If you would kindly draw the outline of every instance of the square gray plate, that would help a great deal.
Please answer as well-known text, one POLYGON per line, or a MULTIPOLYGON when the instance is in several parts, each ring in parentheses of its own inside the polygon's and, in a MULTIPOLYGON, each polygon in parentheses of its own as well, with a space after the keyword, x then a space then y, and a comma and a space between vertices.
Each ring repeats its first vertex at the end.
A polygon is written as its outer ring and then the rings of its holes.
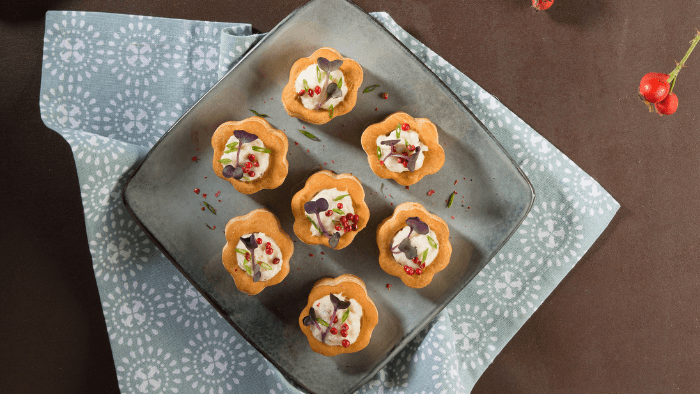
POLYGON ((492 258, 521 223, 532 205, 534 193, 530 183, 493 137, 450 90, 405 47, 361 8, 344 0, 315 0, 294 11, 251 50, 244 59, 205 95, 156 144, 126 184, 123 194, 125 205, 148 236, 236 330, 282 372, 293 384, 304 390, 323 393, 352 392, 364 384, 448 304, 492 258), (368 347, 360 352, 327 358, 312 351, 296 322, 313 284, 322 277, 336 277, 349 272, 365 280, 370 296, 377 306, 380 319, 368 347), (213 173, 210 139, 218 125, 229 120, 241 120, 252 115, 249 108, 269 115, 270 124, 288 134, 290 172, 283 185, 274 190, 264 190, 250 196, 241 194, 213 173), (302 243, 294 236, 290 201, 309 175, 321 168, 352 173, 362 180, 371 214, 369 224, 347 248, 338 251, 302 243), (453 252, 450 264, 424 289, 407 288, 399 279, 385 273, 379 266, 375 232, 378 222, 391 215, 394 206, 407 201, 417 201, 449 223, 453 252), (354 111, 319 127, 288 117, 279 99, 293 62, 325 46, 332 47, 363 65, 364 79, 354 111), (283 283, 267 288, 257 296, 248 296, 238 291, 222 264, 221 253, 225 241, 223 230, 228 220, 262 206, 270 210, 280 219, 284 229, 296 242, 289 275, 283 283), (444 168, 407 189, 372 173, 359 141, 364 128, 397 111, 431 119, 437 125, 447 158, 444 168), (298 132, 304 127, 322 140, 313 142, 298 132), (447 209, 445 201, 454 189, 458 192, 453 206, 447 209), (205 200, 217 210, 216 215, 202 209, 205 200), (364 87, 376 84, 381 88, 363 95, 364 87), (390 100, 381 100, 381 92, 389 92, 390 100), (192 156, 202 159, 193 163, 192 156), (192 193, 198 187, 202 194, 192 193))

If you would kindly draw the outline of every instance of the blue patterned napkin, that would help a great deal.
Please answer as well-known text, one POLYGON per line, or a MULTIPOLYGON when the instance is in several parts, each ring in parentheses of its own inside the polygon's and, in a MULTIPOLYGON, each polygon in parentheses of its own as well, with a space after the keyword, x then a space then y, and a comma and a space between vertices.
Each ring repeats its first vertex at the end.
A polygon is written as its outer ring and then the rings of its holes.
MULTIPOLYGON (((239 59, 263 35, 253 35, 249 24, 204 22, 84 12, 48 12, 46 22, 40 105, 43 122, 65 138, 73 150, 80 183, 90 250, 121 389, 123 393, 160 393, 297 392, 280 373, 231 328, 136 226, 124 208, 120 196, 126 178, 162 134, 239 59)), ((495 136, 530 178, 538 196, 531 212, 504 248, 446 309, 359 392, 460 393, 470 391, 482 372, 600 235, 620 205, 592 178, 487 92, 401 28, 384 12, 372 16, 385 26, 450 87, 495 136)))

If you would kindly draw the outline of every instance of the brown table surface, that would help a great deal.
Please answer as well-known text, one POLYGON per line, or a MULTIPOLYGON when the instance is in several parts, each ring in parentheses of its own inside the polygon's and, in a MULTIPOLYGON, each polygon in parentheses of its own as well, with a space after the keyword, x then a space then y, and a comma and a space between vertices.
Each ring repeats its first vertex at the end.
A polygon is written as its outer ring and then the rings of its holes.
MULTIPOLYGON (((534 13, 528 0, 464 1, 357 0, 366 11, 386 11, 410 33, 486 89, 601 183, 623 206, 606 231, 492 363, 475 386, 474 393, 697 392, 700 382, 700 307, 698 241, 700 230, 700 117, 700 49, 692 54, 675 87, 681 104, 676 115, 662 117, 649 113, 636 95, 640 78, 647 72, 670 72, 685 52, 700 23, 700 1, 604 0, 556 0, 550 11, 534 13)), ((118 386, 89 253, 77 175, 69 144, 41 123, 38 105, 44 28, 44 11, 51 9, 114 12, 178 18, 251 23, 256 31, 267 32, 304 0, 212 1, 178 0, 159 2, 129 0, 109 2, 70 0, 5 0, 0 15, 1 58, 0 115, 2 139, 0 244, 0 386, 3 392, 42 393, 117 393, 118 386)))

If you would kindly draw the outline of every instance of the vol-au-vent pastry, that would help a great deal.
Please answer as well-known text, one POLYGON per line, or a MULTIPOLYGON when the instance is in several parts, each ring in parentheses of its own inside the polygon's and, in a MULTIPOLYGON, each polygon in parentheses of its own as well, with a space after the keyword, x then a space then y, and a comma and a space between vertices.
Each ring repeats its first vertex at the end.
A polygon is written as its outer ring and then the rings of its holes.
POLYGON ((398 183, 405 186, 412 185, 419 181, 425 176, 439 171, 445 162, 445 153, 439 142, 437 127, 429 120, 425 118, 414 118, 405 112, 396 112, 381 122, 369 126, 362 134, 361 141, 363 149, 367 155, 369 164, 373 172, 381 178, 393 179, 398 183))
POLYGON ((436 215, 430 213, 419 203, 407 202, 397 206, 392 216, 383 220, 377 228, 376 238, 379 249, 379 262, 382 269, 391 275, 399 277, 408 287, 421 288, 427 286, 432 280, 434 275, 445 268, 449 264, 452 248, 449 238, 449 229, 447 223, 436 215))
POLYGON ((333 356, 343 353, 352 353, 362 350, 369 344, 373 330, 378 322, 378 312, 374 302, 370 299, 364 282, 356 276, 346 274, 335 278, 324 278, 315 283, 309 295, 307 304, 299 316, 299 326, 308 339, 310 347, 317 353, 327 356, 333 356))
POLYGON ((358 232, 365 228, 369 220, 369 209, 364 200, 365 192, 359 179, 350 174, 336 174, 327 170, 321 170, 308 178, 303 188, 293 196, 291 204, 295 220, 293 229, 298 238, 306 244, 322 244, 335 249, 342 249, 351 243, 358 232))
POLYGON ((230 274, 239 290, 250 295, 258 294, 267 287, 280 283, 289 274, 289 263, 294 251, 293 243, 291 239, 282 228, 277 217, 269 211, 264 209, 257 209, 246 215, 230 219, 225 228, 226 243, 222 253, 223 265, 230 274))
POLYGON ((252 117, 241 121, 231 121, 224 123, 217 128, 212 137, 212 146, 214 150, 213 163, 214 172, 221 178, 229 182, 240 192, 246 194, 251 194, 263 189, 275 189, 283 183, 288 173, 289 164, 287 159, 288 141, 285 133, 272 127, 267 121, 260 117, 252 117))
POLYGON ((358 90, 363 80, 363 71, 360 65, 352 59, 346 58, 333 48, 320 48, 309 57, 300 59, 295 62, 290 71, 290 78, 282 93, 282 101, 286 111, 289 115, 314 124, 325 124, 335 117, 351 112, 356 103, 358 90))

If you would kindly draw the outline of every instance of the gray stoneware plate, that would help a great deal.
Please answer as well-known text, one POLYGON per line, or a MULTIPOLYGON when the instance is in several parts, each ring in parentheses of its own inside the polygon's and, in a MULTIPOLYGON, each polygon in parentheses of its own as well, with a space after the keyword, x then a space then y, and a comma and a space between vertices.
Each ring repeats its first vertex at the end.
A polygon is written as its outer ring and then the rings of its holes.
POLYGON ((534 195, 531 184, 489 132, 433 73, 373 18, 354 4, 344 0, 313 0, 295 11, 278 25, 176 123, 151 150, 125 186, 123 198, 128 210, 157 246, 219 312, 248 341, 300 389, 320 393, 350 393, 366 383, 422 329, 472 280, 512 235, 532 206, 534 195), (298 326, 298 318, 313 284, 319 279, 347 273, 362 277, 379 312, 379 321, 367 348, 359 352, 328 358, 313 352, 298 326), (220 123, 252 117, 251 109, 268 115, 273 127, 285 131, 289 139, 289 173, 283 185, 274 190, 264 190, 250 196, 239 193, 212 171, 211 135, 220 123), (398 278, 388 275, 379 267, 375 231, 379 222, 392 214, 394 206, 407 201, 418 202, 448 222, 453 250, 450 264, 424 289, 407 288, 398 278), (307 177, 321 168, 354 174, 362 181, 371 215, 367 228, 360 232, 350 246, 339 251, 300 242, 293 233, 292 196, 302 187, 307 177), (293 63, 326 45, 357 61, 364 68, 364 79, 354 110, 320 127, 288 117, 279 99, 293 63), (290 262, 291 270, 285 281, 251 297, 239 291, 222 264, 223 230, 229 220, 264 206, 280 219, 284 230, 295 240, 295 252, 290 262), (446 156, 444 168, 407 189, 372 173, 359 141, 364 128, 397 111, 431 119, 437 126, 446 156), (304 127, 322 141, 311 141, 298 131, 304 127), (447 208, 445 202, 454 189, 458 192, 453 207, 447 208), (370 93, 362 93, 365 87, 376 84, 381 87, 370 93), (204 200, 216 210, 216 215, 204 208, 204 200), (380 99, 381 92, 389 92, 389 100, 380 99))

